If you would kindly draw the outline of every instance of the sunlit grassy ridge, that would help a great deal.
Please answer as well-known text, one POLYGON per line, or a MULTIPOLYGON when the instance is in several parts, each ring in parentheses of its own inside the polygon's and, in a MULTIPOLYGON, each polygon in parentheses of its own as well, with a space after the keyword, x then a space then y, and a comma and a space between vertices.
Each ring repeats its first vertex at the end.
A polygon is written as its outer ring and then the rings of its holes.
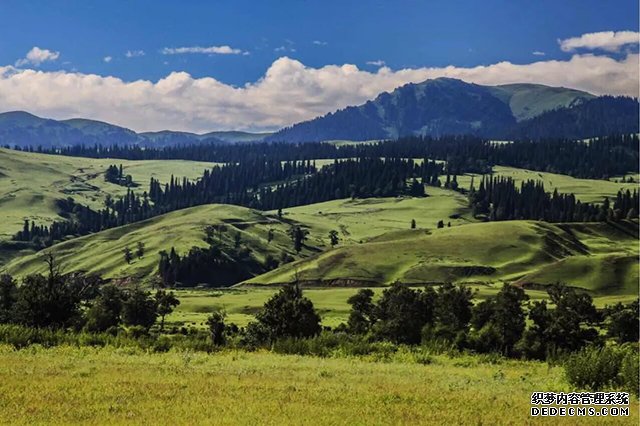
POLYGON ((56 200, 72 197, 79 203, 96 208, 101 208, 107 193, 114 197, 126 194, 127 188, 104 181, 104 173, 110 164, 122 164, 125 173, 132 175, 134 182, 140 185, 139 191, 147 190, 150 178, 154 177, 162 182, 168 182, 171 176, 194 178, 201 176, 204 170, 213 167, 213 163, 176 160, 163 160, 133 161, 117 159, 96 159, 60 156, 16 151, 0 148, 0 209, 3 219, 0 223, 0 239, 5 239, 20 230, 25 219, 33 220, 39 223, 49 223, 60 218, 55 204, 56 200))
MULTIPOLYGON (((563 378, 561 367, 551 367, 539 362, 503 361, 497 365, 483 362, 479 357, 458 357, 430 356, 428 365, 419 365, 411 352, 393 353, 386 362, 368 362, 363 359, 330 359, 245 352, 150 354, 124 350, 59 347, 45 350, 34 348, 18 351, 2 346, 0 350, 0 365, 11 366, 0 370, 0 419, 8 424, 121 424, 125 423, 204 424, 520 424, 530 422, 530 394, 535 391, 572 391, 563 378)), ((628 418, 598 418, 598 424, 638 424, 638 402, 633 400, 628 418)), ((553 417, 536 419, 543 424, 575 424, 576 417, 553 417)))
POLYGON ((637 223, 628 223, 630 230, 616 228, 612 225, 600 224, 583 224, 559 225, 530 221, 510 221, 472 224, 430 231, 419 229, 388 233, 367 243, 340 247, 285 266, 249 280, 253 284, 268 284, 294 281, 296 274, 301 281, 322 284, 343 283, 348 280, 372 284, 388 284, 396 280, 407 283, 474 282, 514 281, 523 284, 547 284, 559 281, 599 293, 620 292, 627 294, 635 293, 638 276, 637 264, 628 260, 638 256, 637 240, 633 232, 637 232, 637 223), (566 273, 564 268, 552 268, 562 262, 577 263, 583 265, 566 273), (620 280, 610 286, 611 280, 620 280))
POLYGON ((461 194, 453 191, 437 188, 427 188, 428 197, 424 198, 401 197, 395 198, 343 199, 284 209, 284 216, 306 225, 311 229, 310 243, 326 244, 328 232, 333 229, 339 232, 341 240, 348 243, 359 242, 388 232, 410 228, 411 221, 415 220, 418 226, 432 229, 436 228, 438 220, 442 220, 457 225, 471 222, 467 199, 461 194), (456 219, 450 218, 454 214, 456 219))

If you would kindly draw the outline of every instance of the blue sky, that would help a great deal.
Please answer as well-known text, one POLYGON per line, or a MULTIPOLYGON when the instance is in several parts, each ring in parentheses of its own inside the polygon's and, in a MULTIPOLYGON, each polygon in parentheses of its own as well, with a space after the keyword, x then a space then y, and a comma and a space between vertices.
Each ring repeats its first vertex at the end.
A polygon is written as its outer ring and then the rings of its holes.
MULTIPOLYGON (((608 87, 604 77, 628 72, 637 52, 637 43, 614 42, 613 47, 594 46, 592 41, 578 42, 577 47, 563 49, 560 41, 600 32, 638 31, 638 1, 567 1, 480 1, 352 0, 210 1, 26 1, 4 0, 0 4, 0 66, 39 71, 38 75, 23 72, 32 79, 24 90, 33 98, 20 104, 15 93, 3 95, 2 80, 15 77, 16 70, 0 75, 0 101, 14 108, 25 108, 57 118, 78 115, 114 121, 126 126, 147 130, 167 127, 198 131, 213 128, 271 129, 354 103, 418 78, 442 75, 448 66, 463 70, 452 75, 483 83, 509 82, 511 75, 548 84, 567 85, 599 93, 630 94, 636 85, 608 87), (179 84, 184 93, 186 85, 212 88, 219 83, 224 85, 216 99, 229 94, 228 114, 236 113, 240 121, 223 116, 224 105, 211 100, 190 106, 189 117, 128 119, 129 110, 115 115, 92 104, 76 101, 100 92, 99 87, 84 89, 87 74, 117 78, 119 82, 135 84, 145 96, 142 82, 158 83, 171 76, 165 84, 152 88, 160 103, 167 99, 167 90, 175 94, 179 84), (506 62, 515 66, 544 62, 551 68, 556 60, 568 65, 557 75, 569 73, 572 58, 583 59, 582 66, 620 66, 601 75, 587 75, 572 79, 546 78, 546 73, 537 69, 537 74, 523 70, 491 70, 480 76, 464 70, 506 62), (307 97, 306 102, 273 117, 273 103, 265 102, 260 111, 244 114, 248 107, 262 102, 269 93, 237 93, 230 89, 259 84, 270 72, 282 79, 270 86, 270 91, 285 90, 291 81, 306 87, 291 91, 285 99, 307 97), (87 90, 67 100, 46 91, 62 84, 58 71, 85 81, 66 90, 87 90), (589 55, 599 57, 600 63, 587 63, 589 55), (358 82, 352 82, 353 66, 357 68, 358 82), (336 93, 354 87, 349 97, 336 93), (206 111, 210 101, 216 117, 206 111), (330 65, 342 67, 338 73, 330 65), (201 48, 210 53, 195 53, 201 48), (382 75, 387 70, 395 76, 382 75)), ((109 108, 122 104, 123 99, 112 99, 109 108)), ((106 94, 114 98, 116 90, 106 94)))
POLYGON ((393 69, 453 65, 466 67, 503 61, 526 63, 537 59, 531 52, 545 52, 545 58, 565 58, 569 55, 558 48, 557 40, 586 33, 610 30, 638 30, 638 1, 477 1, 340 0, 308 1, 147 1, 4 1, 0 6, 0 63, 12 64, 34 45, 61 52, 58 63, 43 65, 44 69, 75 69, 82 72, 115 75, 129 81, 142 78, 156 80, 173 71, 186 71, 195 77, 212 76, 224 82, 238 85, 257 80, 276 58, 285 54, 313 67, 329 64, 353 63, 365 69, 376 67, 366 62, 382 60, 393 69), (247 51, 250 55, 208 55, 204 54, 162 55, 159 51, 166 47, 222 45, 247 51), (143 57, 125 58, 125 52, 145 51, 143 57), (102 60, 108 55, 114 59, 108 64, 102 60))

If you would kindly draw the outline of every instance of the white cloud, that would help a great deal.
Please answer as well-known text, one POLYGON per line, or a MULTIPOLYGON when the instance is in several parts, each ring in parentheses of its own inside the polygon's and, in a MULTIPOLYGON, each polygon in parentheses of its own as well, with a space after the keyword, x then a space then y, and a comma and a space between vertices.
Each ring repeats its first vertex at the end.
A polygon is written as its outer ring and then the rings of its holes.
POLYGON ((580 49, 594 50, 599 49, 610 52, 618 52, 623 46, 631 44, 638 44, 640 40, 640 33, 632 31, 606 31, 602 32, 588 33, 581 36, 558 40, 561 50, 567 52, 571 52, 580 49))
POLYGON ((366 64, 369 65, 376 66, 380 67, 385 66, 386 62, 382 60, 376 60, 374 61, 367 61, 366 64))
POLYGON ((296 49, 292 47, 284 46, 285 45, 274 48, 274 52, 281 53, 286 52, 290 52, 295 53, 296 51, 296 49))
POLYGON ((580 89, 596 94, 609 94, 638 96, 638 53, 625 53, 619 58, 588 54, 576 54, 567 60, 543 60, 528 64, 499 63, 468 68, 454 66, 413 68, 394 70, 384 66, 373 72, 360 69, 353 64, 329 65, 318 68, 308 67, 299 61, 284 57, 275 60, 259 80, 237 87, 227 84, 210 77, 196 78, 184 72, 173 72, 158 81, 138 80, 127 82, 115 77, 63 71, 51 72, 0 65, 0 104, 3 110, 26 110, 42 116, 56 118, 84 117, 106 121, 141 131, 168 129, 202 132, 220 129, 271 130, 348 106, 360 104, 384 91, 389 91, 406 83, 446 76, 480 84, 536 83, 580 89))
POLYGON ((233 55, 246 55, 250 52, 242 51, 241 49, 233 48, 227 45, 221 46, 211 46, 207 47, 193 46, 188 47, 168 48, 166 47, 161 50, 161 53, 165 55, 182 54, 210 54, 233 55))
POLYGON ((545 52, 541 51, 534 51, 531 53, 535 56, 545 56, 546 54, 545 52))
POLYGON ((318 40, 314 40, 312 43, 315 45, 322 46, 327 46, 328 44, 328 42, 318 40))
POLYGON ((113 58, 110 56, 105 56, 103 59, 104 62, 107 63, 111 62, 113 58))
POLYGON ((25 58, 20 59, 14 64, 18 67, 30 64, 37 67, 44 62, 50 61, 54 61, 59 58, 60 52, 56 51, 52 51, 47 49, 42 49, 36 46, 34 46, 27 54, 25 58))
POLYGON ((145 52, 142 50, 132 50, 134 51, 128 50, 125 54, 126 57, 129 58, 140 57, 145 55, 145 52))

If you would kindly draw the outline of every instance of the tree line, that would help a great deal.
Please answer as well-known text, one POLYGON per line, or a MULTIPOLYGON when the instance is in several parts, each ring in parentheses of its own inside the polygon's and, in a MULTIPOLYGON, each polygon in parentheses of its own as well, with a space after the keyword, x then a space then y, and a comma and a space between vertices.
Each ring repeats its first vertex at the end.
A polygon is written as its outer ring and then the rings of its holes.
MULTIPOLYGON (((205 170, 201 178, 195 180, 171 178, 164 186, 156 178, 151 178, 148 190, 139 195, 130 190, 123 196, 115 200, 107 196, 104 208, 98 211, 76 203, 71 198, 57 202, 65 221, 55 221, 50 225, 39 225, 25 220, 23 229, 14 235, 13 240, 33 242, 36 247, 46 247, 69 236, 83 235, 143 220, 175 210, 211 203, 233 204, 264 210, 273 210, 345 198, 390 197, 402 195, 425 196, 425 185, 447 188, 467 192, 466 188, 459 188, 456 174, 469 172, 461 162, 439 162, 425 158, 420 162, 391 156, 383 158, 375 157, 336 160, 318 170, 314 161, 248 161, 236 164, 226 164, 205 170)), ((534 180, 522 182, 518 188, 512 178, 496 177, 483 177, 477 190, 471 186, 469 197, 474 215, 492 220, 532 219, 553 222, 597 221, 638 218, 638 192, 619 192, 612 206, 606 197, 601 205, 580 202, 573 194, 547 193, 542 183, 534 180)))
MULTIPOLYGON (((212 344, 220 346, 232 339, 243 347, 253 348, 276 345, 284 339, 314 339, 323 333, 350 336, 364 342, 388 341, 396 344, 444 347, 477 353, 496 353, 504 356, 542 359, 578 351, 589 345, 603 345, 609 340, 621 344, 638 341, 639 325, 638 301, 596 309, 588 293, 560 284, 547 286, 548 300, 531 302, 522 287, 505 284, 495 295, 473 304, 474 293, 467 287, 450 283, 418 289, 396 282, 383 290, 377 300, 372 289, 361 289, 348 299, 350 310, 348 320, 334 329, 322 327, 320 316, 297 282, 282 286, 269 300, 244 329, 225 322, 224 312, 214 312, 207 321, 212 344)), ((161 333, 165 327, 165 319, 180 303, 174 294, 163 289, 151 293, 136 287, 119 287, 105 283, 99 276, 79 273, 60 274, 54 255, 47 256, 48 273, 27 275, 19 287, 11 275, 0 276, 0 323, 15 323, 26 327, 118 333, 125 327, 133 328, 146 335, 156 323, 161 333)))
POLYGON ((584 222, 609 221, 638 218, 638 191, 619 191, 612 206, 607 196, 601 205, 580 202, 573 194, 559 194, 556 188, 553 193, 549 193, 545 190, 543 182, 531 180, 522 181, 519 188, 511 177, 483 177, 477 190, 470 188, 469 199, 474 216, 494 221, 525 219, 542 220, 549 222, 584 222))
POLYGON ((23 150, 90 158, 119 158, 133 160, 158 159, 178 159, 230 163, 250 161, 288 161, 372 157, 399 158, 425 158, 447 161, 452 172, 460 173, 462 169, 475 173, 486 173, 495 165, 509 166, 547 172, 565 174, 580 178, 604 179, 637 171, 639 145, 638 134, 613 135, 594 138, 587 141, 548 137, 532 140, 523 139, 512 143, 499 143, 471 136, 415 137, 404 137, 397 140, 385 140, 374 143, 343 145, 316 142, 302 143, 267 142, 240 144, 196 144, 157 148, 142 148, 135 145, 119 146, 83 145, 59 148, 28 147, 23 150))
POLYGON ((120 326, 137 327, 143 331, 147 330, 160 320, 160 329, 164 328, 165 317, 180 303, 173 292, 159 290, 153 294, 138 287, 124 288, 109 284, 98 275, 78 272, 67 274, 61 273, 54 255, 49 254, 46 259, 48 270, 47 274, 33 274, 25 276, 19 286, 13 277, 7 274, 0 275, 0 323, 19 324, 28 327, 78 330, 83 329, 89 332, 103 332, 111 330, 114 334, 120 326))

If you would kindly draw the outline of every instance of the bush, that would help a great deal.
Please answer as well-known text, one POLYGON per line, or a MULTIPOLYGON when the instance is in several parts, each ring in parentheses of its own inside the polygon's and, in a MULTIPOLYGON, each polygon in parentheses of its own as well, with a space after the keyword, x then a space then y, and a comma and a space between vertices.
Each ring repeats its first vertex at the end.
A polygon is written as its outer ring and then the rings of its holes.
POLYGON ((599 391, 620 386, 632 386, 637 390, 637 371, 638 367, 637 356, 630 347, 596 347, 590 346, 568 357, 564 366, 567 379, 570 384, 578 388, 599 391), (635 362, 634 368, 627 366, 635 362), (636 369, 635 373, 629 370, 636 369), (632 382, 636 381, 634 387, 632 382))
POLYGON ((630 348, 626 353, 622 361, 620 368, 619 379, 620 385, 624 391, 627 391, 638 396, 640 395, 640 372, 639 368, 640 364, 640 357, 637 348, 630 348))
POLYGON ((246 328, 239 343, 246 349, 249 350, 256 350, 257 348, 266 346, 269 341, 269 330, 264 326, 260 323, 256 322, 250 322, 246 327, 246 328))

